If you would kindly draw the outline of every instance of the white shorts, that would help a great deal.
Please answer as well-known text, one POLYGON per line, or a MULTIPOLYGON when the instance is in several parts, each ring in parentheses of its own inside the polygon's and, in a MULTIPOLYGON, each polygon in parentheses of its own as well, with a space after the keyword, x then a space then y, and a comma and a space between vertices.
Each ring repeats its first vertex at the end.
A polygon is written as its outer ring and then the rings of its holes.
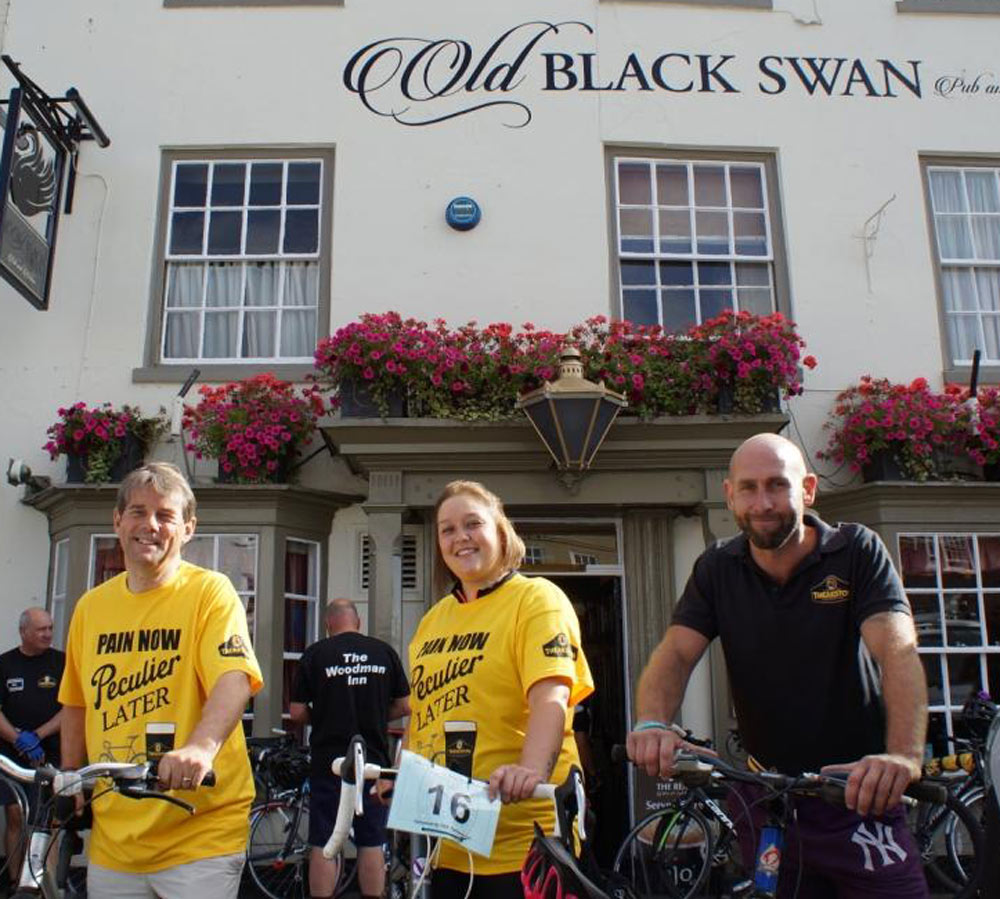
POLYGON ((87 891, 89 899, 189 899, 195 895, 199 899, 237 899, 245 853, 238 853, 208 858, 149 873, 131 873, 115 871, 90 862, 87 876, 87 891))

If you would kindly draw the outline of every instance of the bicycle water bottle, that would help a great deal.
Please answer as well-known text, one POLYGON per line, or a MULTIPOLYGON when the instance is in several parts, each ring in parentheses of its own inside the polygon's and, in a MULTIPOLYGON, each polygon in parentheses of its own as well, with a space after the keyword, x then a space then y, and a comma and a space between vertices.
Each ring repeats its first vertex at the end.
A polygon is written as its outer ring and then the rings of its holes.
POLYGON ((755 867, 754 880, 755 888, 764 895, 770 897, 776 896, 783 844, 783 828, 771 825, 763 826, 761 831, 755 867))

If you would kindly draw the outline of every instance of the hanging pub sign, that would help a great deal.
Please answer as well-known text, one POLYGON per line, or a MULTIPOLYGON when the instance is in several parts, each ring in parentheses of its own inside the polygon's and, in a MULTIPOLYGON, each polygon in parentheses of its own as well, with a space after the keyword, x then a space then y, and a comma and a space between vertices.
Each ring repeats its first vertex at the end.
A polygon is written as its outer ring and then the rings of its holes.
POLYGON ((38 309, 47 310, 63 180, 66 151, 48 131, 44 122, 37 119, 24 101, 21 88, 14 88, 11 92, 2 121, 3 139, 0 155, 0 195, 3 199, 0 209, 0 275, 38 309))

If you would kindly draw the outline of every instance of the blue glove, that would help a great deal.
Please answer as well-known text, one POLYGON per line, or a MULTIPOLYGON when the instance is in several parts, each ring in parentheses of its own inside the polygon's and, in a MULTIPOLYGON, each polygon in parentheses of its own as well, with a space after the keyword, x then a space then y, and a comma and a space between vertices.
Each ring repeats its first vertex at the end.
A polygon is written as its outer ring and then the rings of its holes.
POLYGON ((19 733, 15 743, 15 748, 28 759, 31 763, 41 763, 44 759, 44 751, 41 746, 39 737, 33 731, 25 730, 19 733))

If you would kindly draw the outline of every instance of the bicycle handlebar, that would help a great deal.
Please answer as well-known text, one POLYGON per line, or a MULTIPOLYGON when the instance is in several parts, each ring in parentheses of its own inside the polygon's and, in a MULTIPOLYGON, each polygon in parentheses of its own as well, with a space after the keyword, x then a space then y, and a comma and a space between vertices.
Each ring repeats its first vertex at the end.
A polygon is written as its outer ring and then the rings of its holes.
MULTIPOLYGON (((699 750, 683 749, 677 753, 673 777, 688 785, 702 785, 716 773, 726 779, 762 786, 773 792, 791 793, 820 796, 830 802, 842 804, 848 774, 805 773, 795 776, 765 770, 757 772, 731 765, 722 758, 699 750)), ((947 797, 947 788, 940 784, 923 781, 917 781, 910 784, 903 793, 911 800, 944 803, 947 797)), ((612 761, 629 761, 625 745, 612 746, 612 761)))
MULTIPOLYGON (((363 815, 363 796, 360 785, 369 780, 396 778, 397 769, 382 766, 365 761, 365 745, 362 737, 354 736, 349 744, 346 756, 335 759, 331 766, 333 773, 341 778, 341 788, 336 818, 331 836, 321 849, 326 859, 334 859, 343 848, 355 814, 363 815)), ((544 783, 535 787, 531 798, 551 800, 556 810, 554 836, 559 837, 568 831, 571 818, 575 814, 578 833, 582 842, 586 840, 586 803, 582 774, 577 767, 573 765, 566 780, 560 785, 544 783)))

